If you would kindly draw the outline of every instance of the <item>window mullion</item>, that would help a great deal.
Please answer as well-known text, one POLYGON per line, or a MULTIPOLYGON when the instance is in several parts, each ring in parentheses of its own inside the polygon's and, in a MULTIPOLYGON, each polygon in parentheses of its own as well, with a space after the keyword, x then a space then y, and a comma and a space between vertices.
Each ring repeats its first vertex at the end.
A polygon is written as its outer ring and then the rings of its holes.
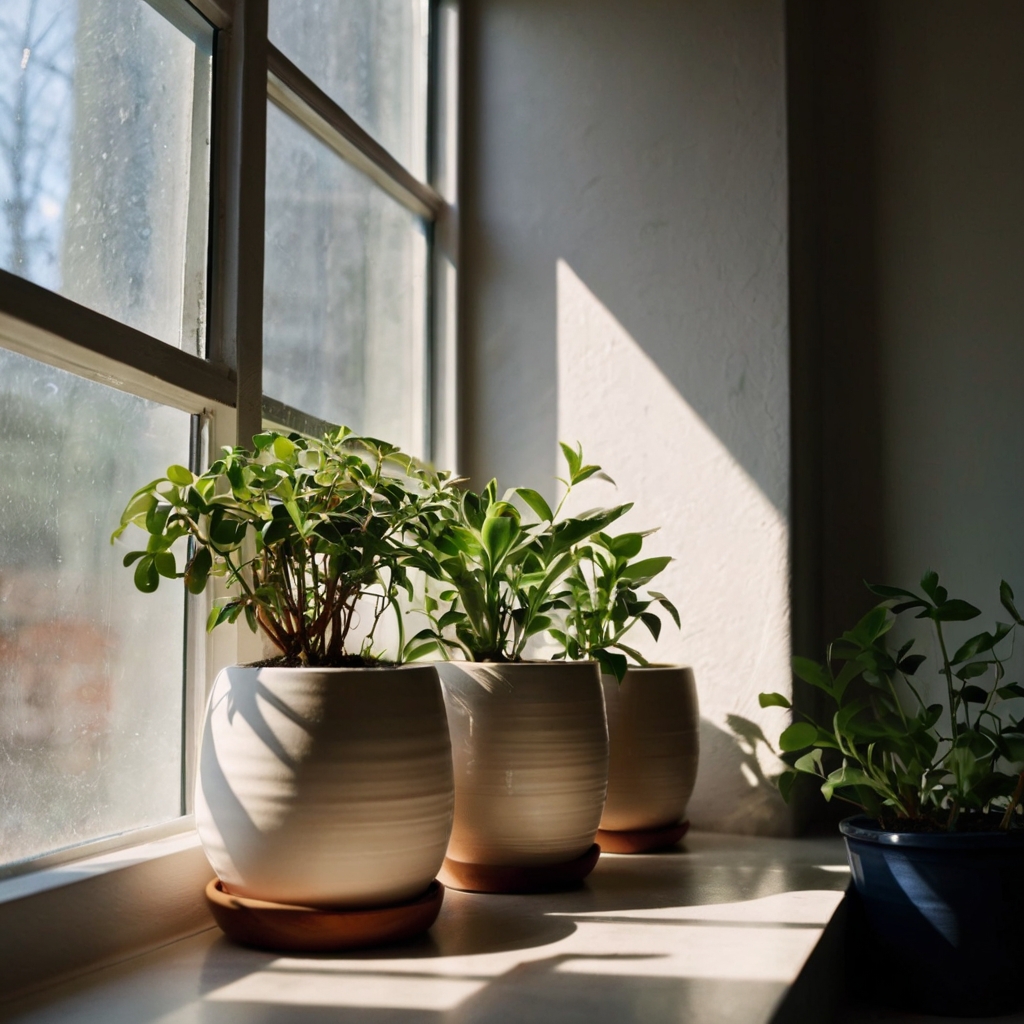
POLYGON ((428 220, 433 220, 443 205, 443 200, 431 187, 414 176, 319 87, 275 47, 271 45, 268 51, 268 73, 266 93, 275 104, 297 120, 350 164, 366 175, 410 211, 428 220))
POLYGON ((215 138, 214 239, 215 248, 210 299, 210 357, 229 365, 236 373, 236 439, 243 443, 262 429, 262 344, 266 146, 266 96, 268 0, 235 0, 232 25, 220 35, 215 66, 215 138))
POLYGON ((262 402, 262 413, 264 426, 276 429, 292 430, 310 437, 320 437, 327 433, 338 429, 338 425, 309 414, 264 394, 262 402))
POLYGON ((189 354, 129 326, 6 271, 0 270, 0 342, 4 347, 115 388, 188 411, 199 411, 207 404, 234 405, 235 398, 234 374, 227 368, 189 354))

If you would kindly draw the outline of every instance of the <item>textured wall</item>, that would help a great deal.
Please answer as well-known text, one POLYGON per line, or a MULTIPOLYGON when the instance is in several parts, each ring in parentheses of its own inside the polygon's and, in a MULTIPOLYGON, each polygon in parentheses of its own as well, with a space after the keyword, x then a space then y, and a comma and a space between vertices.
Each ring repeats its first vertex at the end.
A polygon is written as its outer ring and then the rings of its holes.
POLYGON ((1024 505, 1024 101, 1024 6, 1015 0, 988 0, 984 3, 914 0, 880 7, 877 40, 877 198, 878 300, 881 362, 884 505, 887 573, 895 580, 914 583, 926 568, 935 567, 953 591, 1004 619, 996 594, 1001 574, 1024 595, 1024 541, 1020 524, 1024 505))
POLYGON ((776 729, 780 717, 756 707, 759 689, 789 690, 788 511, 789 475, 786 172, 782 3, 753 0, 624 3, 606 0, 475 0, 466 9, 462 281, 464 288, 463 468, 479 482, 496 473, 504 485, 528 483, 551 494, 559 439, 582 440, 588 458, 601 462, 620 484, 618 493, 596 484, 586 503, 634 499, 633 527, 663 527, 648 543, 651 552, 675 555, 662 586, 682 607, 683 629, 667 628, 656 655, 694 665, 704 717, 702 766, 690 814, 699 827, 741 831, 785 831, 789 817, 761 776, 761 766, 731 731, 727 716, 738 715, 776 729))
POLYGON ((1024 7, 1016 0, 906 0, 853 4, 838 0, 791 0, 789 89, 794 263, 793 346, 800 372, 793 380, 803 427, 795 457, 809 468, 797 477, 796 526, 799 543, 816 537, 817 551, 796 549, 799 653, 817 651, 873 603, 861 582, 866 578, 913 586, 928 567, 938 570, 951 591, 1003 619, 996 592, 1001 575, 1024 592, 1024 543, 1021 539, 1024 351, 1024 61, 1024 7))

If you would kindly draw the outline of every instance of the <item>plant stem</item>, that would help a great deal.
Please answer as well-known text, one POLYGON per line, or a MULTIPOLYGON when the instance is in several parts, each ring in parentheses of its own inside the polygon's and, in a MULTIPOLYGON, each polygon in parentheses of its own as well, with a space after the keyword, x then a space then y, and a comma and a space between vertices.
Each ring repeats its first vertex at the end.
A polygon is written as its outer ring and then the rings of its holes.
POLYGON ((1024 796, 1024 771, 1022 771, 1018 779, 1013 795, 1004 815, 1000 823, 1000 829, 1005 830, 1009 829, 1016 806, 1020 803, 1022 796, 1024 796))
POLYGON ((941 623, 938 619, 934 619, 935 626, 943 658, 944 668, 943 673, 946 678, 952 742, 955 747, 959 732, 954 703, 954 694, 952 670, 943 635, 941 623))
POLYGON ((958 818, 960 809, 959 804, 955 797, 954 798, 951 805, 950 812, 946 825, 947 831, 952 831, 958 818))

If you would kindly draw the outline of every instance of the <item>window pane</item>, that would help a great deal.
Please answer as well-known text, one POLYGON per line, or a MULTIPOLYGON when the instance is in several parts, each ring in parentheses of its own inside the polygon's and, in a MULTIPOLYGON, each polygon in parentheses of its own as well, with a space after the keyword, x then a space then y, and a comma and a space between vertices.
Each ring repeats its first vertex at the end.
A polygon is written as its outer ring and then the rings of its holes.
POLYGON ((209 34, 196 29, 189 38, 142 0, 2 0, 0 10, 0 266, 172 344, 201 355, 205 350, 205 272, 209 165, 208 122, 211 66, 209 34))
POLYGON ((415 453, 422 450, 426 300, 426 242, 422 223, 285 114, 273 107, 268 110, 268 144, 264 329, 264 390, 268 395, 314 416, 392 441, 415 453))
POLYGON ((0 865, 115 832, 175 818, 180 814, 184 601, 181 584, 165 580, 156 593, 145 596, 134 589, 131 571, 120 564, 129 543, 109 544, 109 537, 131 492, 175 464, 188 462, 191 417, 0 349, 0 865))
POLYGON ((425 178, 426 147, 428 0, 305 0, 300 4, 290 0, 270 0, 270 35, 271 41, 411 172, 425 178))

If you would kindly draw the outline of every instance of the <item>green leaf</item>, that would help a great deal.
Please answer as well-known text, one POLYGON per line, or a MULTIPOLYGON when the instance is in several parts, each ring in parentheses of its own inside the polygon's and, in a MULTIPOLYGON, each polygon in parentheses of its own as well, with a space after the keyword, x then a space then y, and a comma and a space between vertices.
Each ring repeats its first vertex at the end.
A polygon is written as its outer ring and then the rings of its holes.
POLYGON ((772 706, 779 706, 787 709, 792 707, 790 700, 782 694, 775 692, 761 692, 758 698, 759 704, 763 709, 772 706))
POLYGON ((160 576, 172 579, 176 578, 176 564, 174 554, 168 551, 158 553, 153 556, 153 565, 160 576))
POLYGON ((1024 621, 1016 609, 1014 601, 1014 594, 1009 584, 1004 579, 1000 585, 1000 600, 1003 606, 1012 617, 1016 623, 1024 625, 1024 621))
POLYGON ((822 759, 823 753, 821 749, 815 749, 795 760, 793 767, 796 771, 812 774, 820 776, 824 776, 824 770, 822 764, 822 759))
POLYGON ((985 675, 989 670, 991 663, 983 661, 981 662, 972 662, 965 665, 955 673, 956 678, 964 681, 985 675))
POLYGON ((784 752, 791 752, 804 749, 812 744, 818 736, 818 730, 816 726, 805 722, 798 722, 792 724, 781 733, 779 740, 780 749, 784 752))
POLYGON ((493 566, 497 566, 509 550, 518 531, 518 514, 510 504, 498 502, 491 506, 481 529, 481 540, 493 566), (497 514, 493 514, 495 509, 501 509, 497 514))
POLYGON ((833 690, 832 681, 824 667, 810 659, 795 655, 792 659, 792 666, 794 674, 800 679, 817 687, 832 696, 833 690))
MULTIPOLYGON (((294 499, 288 499, 283 502, 284 507, 289 517, 301 536, 306 536, 305 524, 298 506, 294 499)), ((240 536, 237 537, 236 543, 240 543, 245 531, 243 529, 240 536)))
POLYGON ((893 626, 895 619, 886 605, 882 604, 873 608, 867 613, 863 617, 852 630, 843 636, 865 646, 870 646, 880 637, 889 631, 893 626))
POLYGON ((969 639, 956 651, 951 659, 951 664, 955 665, 969 660, 978 654, 992 649, 996 641, 994 636, 986 631, 969 639))
POLYGON ((600 665, 604 673, 613 675, 620 684, 628 668, 627 658, 623 655, 602 648, 592 651, 593 655, 600 665))
POLYGON ((941 604, 945 599, 944 592, 939 586, 939 578, 937 573, 932 570, 928 570, 923 576, 920 582, 922 589, 937 604, 941 604))
POLYGON ((787 804, 790 800, 793 786, 798 776, 796 771, 789 769, 780 774, 775 781, 777 787, 783 799, 787 804))
POLYGON ((831 800, 836 789, 848 786, 864 786, 875 791, 880 791, 880 785, 863 770, 845 765, 830 774, 820 789, 827 800, 831 800))
POLYGON ((137 563, 134 575, 134 582, 138 590, 144 593, 153 593, 159 586, 159 574, 154 562, 154 555, 146 555, 137 563))
POLYGON ((967 621, 978 617, 981 613, 979 609, 965 601, 958 599, 954 599, 943 602, 938 608, 935 614, 937 619, 944 622, 955 621, 967 621))
POLYGON ((194 476, 192 472, 183 466, 175 464, 167 468, 167 479, 176 485, 181 486, 188 486, 192 484, 194 480, 194 476))
POLYGON ((158 505, 158 497, 150 491, 133 498, 122 515, 121 520, 123 524, 127 523, 138 516, 147 514, 158 505))
POLYGON ((439 650, 440 648, 438 641, 433 640, 425 643, 419 643, 414 646, 407 645, 403 655, 403 661, 414 661, 421 657, 439 650))
POLYGON ((982 704, 986 702, 988 695, 984 689, 976 685, 966 685, 960 692, 961 699, 965 702, 982 704))
POLYGON ((582 462, 582 455, 563 442, 559 442, 562 451, 568 466, 571 478, 575 477, 579 470, 582 462))
POLYGON ((920 666, 926 661, 926 656, 916 654, 907 656, 898 662, 898 669, 906 675, 910 676, 914 675, 920 666))
POLYGON ((226 618, 224 605, 219 606, 215 604, 211 609, 207 619, 206 626, 207 632, 211 632, 217 626, 226 618))
POLYGON ((572 475, 571 480, 573 485, 580 483, 592 477, 614 484, 612 478, 602 471, 600 466, 594 465, 582 466, 578 472, 572 475))
POLYGON ((678 628, 681 628, 681 621, 679 613, 674 604, 666 597, 662 594, 654 591, 649 591, 651 597, 658 601, 668 612, 678 628))
POLYGON ((206 586, 209 574, 212 567, 212 556, 210 550, 206 547, 199 547, 186 568, 184 578, 186 587, 190 593, 195 594, 202 593, 206 586))
POLYGON ((532 618, 523 634, 528 637, 542 632, 547 629, 553 624, 553 620, 549 616, 543 615, 537 615, 532 618))
POLYGON ((543 521, 552 521, 554 517, 551 508, 541 494, 535 490, 528 488, 516 488, 516 492, 538 516, 543 521))
POLYGON ((865 582, 865 585, 869 591, 877 595, 888 599, 899 598, 906 598, 920 602, 918 595, 904 589, 886 585, 874 584, 865 582))
POLYGON ((662 572, 673 559, 668 556, 661 556, 641 560, 628 565, 622 573, 622 578, 641 583, 652 578, 662 572))
POLYGON ((649 612, 644 612, 640 614, 640 619, 647 628, 656 642, 660 638, 661 622, 656 614, 649 612))
POLYGON ((607 547, 616 558, 632 559, 640 552, 643 542, 643 534, 634 532, 623 534, 611 539, 607 547))
POLYGON ((1024 688, 1020 684, 1015 682, 1003 686, 997 689, 996 693, 1000 698, 1005 699, 1024 698, 1024 688))
POLYGON ((158 535, 162 534, 166 527, 167 521, 172 510, 172 508, 169 504, 159 503, 152 507, 147 514, 145 520, 145 528, 152 535, 158 535))
POLYGON ((274 438, 272 444, 273 452, 277 459, 284 463, 288 463, 294 456, 296 451, 296 445, 286 437, 279 435, 274 438))
POLYGON ((448 542, 443 546, 439 540, 438 546, 446 554, 457 555, 461 553, 472 559, 476 559, 482 554, 484 549, 479 540, 473 532, 463 527, 456 526, 451 528, 441 540, 448 542))

